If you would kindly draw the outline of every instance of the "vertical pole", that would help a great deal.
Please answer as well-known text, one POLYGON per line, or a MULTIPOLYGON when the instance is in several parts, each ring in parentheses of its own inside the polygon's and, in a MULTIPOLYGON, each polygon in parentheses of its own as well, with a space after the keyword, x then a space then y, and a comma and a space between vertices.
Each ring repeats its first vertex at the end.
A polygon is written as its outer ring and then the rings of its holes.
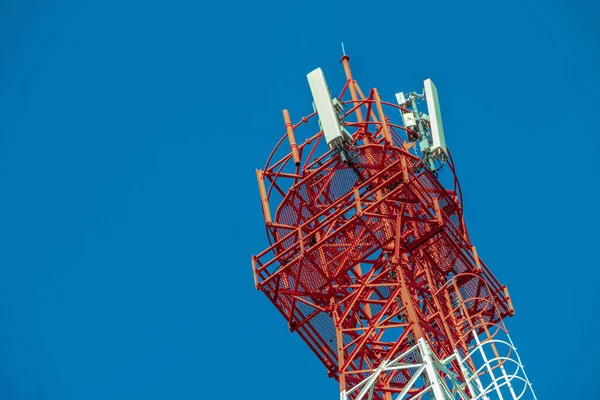
MULTIPOLYGON (((511 384, 508 376, 504 367, 506 361, 501 357, 495 344, 493 340, 493 336, 488 329, 487 325, 484 326, 485 331, 489 339, 492 349, 497 361, 503 376, 505 380, 513 399, 518 399, 511 384)), ((476 335, 475 331, 473 335, 476 335)))
MULTIPOLYGON (((332 297, 330 301, 330 306, 332 310, 333 321, 336 332, 336 337, 338 357, 338 367, 342 367, 344 364, 344 347, 342 329, 341 322, 339 319, 339 315, 338 310, 336 306, 335 299, 332 297)), ((345 397, 346 384, 345 381, 345 371, 339 370, 339 383, 340 393, 345 397)))
POLYGON ((429 380, 431 384, 434 396, 433 395, 433 399, 438 400, 442 400, 446 399, 442 391, 438 376, 434 368, 433 363, 433 359, 431 353, 431 351, 423 338, 419 338, 418 342, 421 352, 425 366, 429 380))
POLYGON ((460 355, 458 349, 455 349, 455 353, 459 366, 464 377, 470 393, 471 398, 477 398, 484 393, 484 389, 478 375, 476 373, 473 368, 469 369, 469 366, 465 366, 465 361, 460 355), (475 387, 472 382, 474 380, 477 386, 475 387))
POLYGON ((403 203, 399 212, 396 217, 396 229, 394 245, 394 262, 399 262, 400 258, 401 235, 402 233, 402 215, 404 211, 404 203, 403 203))
POLYGON ((301 163, 298 151, 298 147, 295 140, 293 124, 292 125, 288 110, 284 108, 283 112, 283 116, 286 128, 288 138, 294 162, 296 166, 300 166, 301 163))
POLYGON ((360 198, 360 194, 357 188, 355 187, 354 186, 353 191, 354 195, 356 212, 358 216, 361 216, 362 214, 362 206, 360 198))
POLYGON ((443 218, 439 204, 438 198, 435 198, 434 201, 434 207, 436 215, 436 219, 439 225, 442 226, 443 224, 443 218))
POLYGON ((409 181, 409 176, 408 169, 405 157, 402 157, 401 160, 401 165, 403 176, 404 183, 409 181))
POLYGON ((258 283, 257 268, 256 264, 257 258, 256 256, 252 256, 252 265, 254 278, 255 286, 256 289, 259 289, 258 283))
POLYGON ((503 400, 502 394, 496 378, 490 365, 489 361, 477 334, 476 331, 473 331, 473 335, 477 344, 479 351, 493 384, 499 399, 503 400))
MULTIPOLYGON (((349 56, 344 55, 341 61, 343 65, 345 72, 354 106, 355 107, 359 106, 360 103, 357 95, 355 83, 353 79, 349 64, 349 56)), ((359 107, 355 110, 358 122, 362 124, 364 121, 361 108, 359 107)), ((364 141, 368 144, 370 143, 370 139, 366 135, 364 141)))
POLYGON ((477 251, 475 246, 473 244, 472 248, 473 256, 475 260, 477 268, 481 271, 482 269, 478 255, 477 251))
MULTIPOLYGON (((456 306, 457 307, 453 306, 452 301, 449 294, 447 290, 445 290, 444 295, 446 302, 447 307, 450 311, 449 315, 453 326, 458 328, 462 326, 457 320, 455 316, 455 309, 460 312, 460 305, 456 306)), ((468 353, 468 346, 464 337, 459 336, 458 339, 459 343, 458 343, 467 355, 468 353)), ((466 360, 470 367, 475 371, 475 367, 471 358, 467 358, 466 360)))
MULTIPOLYGON (((342 58, 342 62, 345 72, 347 79, 349 82, 349 87, 354 106, 358 106, 359 102, 357 93, 349 64, 349 56, 345 55, 342 58)), ((357 107, 356 113, 359 124, 363 122, 363 118, 361 109, 357 107)))
POLYGON ((267 224, 271 224, 272 222, 266 191, 264 183, 264 175, 262 170, 256 170, 257 177, 262 206, 265 220, 267 224))
POLYGON ((455 276, 452 279, 452 284, 455 290, 455 292, 457 296, 457 300, 459 304, 459 310, 460 310, 463 317, 468 323, 472 331, 475 332, 475 326, 468 312, 464 303, 463 298, 457 285, 455 276))
POLYGON ((381 100, 378 92, 377 89, 373 89, 374 94, 374 98, 376 103, 377 110, 380 118, 383 135, 385 139, 389 144, 393 144, 389 128, 387 124, 386 118, 383 112, 382 106, 381 104, 381 100))
POLYGON ((400 279, 400 283, 401 289, 400 291, 403 304, 406 308, 408 318, 412 327, 413 332, 416 340, 424 337, 423 329, 421 326, 421 321, 415 309, 414 303, 407 285, 405 277, 406 276, 403 270, 401 261, 397 263, 397 272, 400 279))
MULTIPOLYGON (((425 130, 423 126, 419 112, 417 106, 416 99, 415 99, 411 97, 410 99, 411 107, 412 107, 414 116, 417 123, 417 128, 419 135, 419 140, 422 140, 425 134, 425 130)), ((422 150, 424 149, 419 149, 422 150)))
MULTIPOLYGON (((420 324, 420 319, 417 314, 410 292, 406 283, 405 275, 400 258, 400 239, 402 226, 401 225, 401 213, 396 216, 396 234, 394 246, 394 259, 396 271, 400 285, 400 293, 403 306, 406 308, 407 316, 414 335, 416 340, 424 337, 423 329, 420 324)), ((405 262, 408 256, 405 253, 404 256, 405 262)))
MULTIPOLYGON (((426 266, 425 271, 426 278, 428 282, 428 285, 430 289, 431 296, 437 309, 441 312, 442 308, 441 304, 439 301, 438 296, 436 292, 439 289, 433 279, 429 266, 426 266)), ((448 338, 453 348, 456 349, 456 343, 453 336, 450 328, 447 323, 446 319, 440 314, 440 318, 445 331, 448 338)))
POLYGON ((515 312, 513 306, 508 290, 506 286, 503 286, 503 290, 508 303, 510 315, 514 315, 515 312))

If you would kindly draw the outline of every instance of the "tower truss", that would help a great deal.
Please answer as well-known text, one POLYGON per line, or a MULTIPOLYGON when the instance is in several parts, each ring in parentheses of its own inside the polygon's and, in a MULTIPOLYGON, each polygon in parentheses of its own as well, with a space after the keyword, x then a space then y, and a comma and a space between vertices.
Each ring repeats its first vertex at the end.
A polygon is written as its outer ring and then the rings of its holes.
POLYGON ((348 55, 341 58, 347 80, 338 97, 332 100, 342 134, 339 140, 329 140, 323 130, 332 124, 316 111, 293 124, 287 110, 283 111, 285 132, 262 170, 257 170, 258 184, 270 247, 252 258, 256 288, 263 292, 287 320, 290 330, 297 333, 325 366, 329 376, 339 380, 341 400, 380 399, 536 399, 504 323, 514 312, 507 288, 499 283, 479 256, 470 239, 464 222, 461 191, 450 153, 443 149, 430 154, 422 141, 428 116, 418 112, 416 103, 396 104, 382 100, 374 87, 365 95, 351 73, 348 55), (440 162, 449 168, 439 173, 440 162), (303 142, 295 141, 302 134, 303 142))

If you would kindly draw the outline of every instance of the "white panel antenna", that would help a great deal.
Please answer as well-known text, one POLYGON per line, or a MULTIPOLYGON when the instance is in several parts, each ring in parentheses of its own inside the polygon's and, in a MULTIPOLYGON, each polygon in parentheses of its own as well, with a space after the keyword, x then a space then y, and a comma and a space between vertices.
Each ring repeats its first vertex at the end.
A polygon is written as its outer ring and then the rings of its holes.
POLYGON ((307 77, 312 95, 314 100, 314 104, 317 112, 326 141, 330 148, 334 148, 337 144, 343 140, 342 128, 339 121, 338 116, 334 107, 332 98, 322 70, 318 68, 308 74, 307 77))
POLYGON ((431 79, 426 79, 424 83, 426 100, 429 114, 432 138, 433 145, 430 148, 433 154, 439 153, 438 148, 447 156, 447 151, 442 122, 441 114, 438 97, 437 90, 431 79))

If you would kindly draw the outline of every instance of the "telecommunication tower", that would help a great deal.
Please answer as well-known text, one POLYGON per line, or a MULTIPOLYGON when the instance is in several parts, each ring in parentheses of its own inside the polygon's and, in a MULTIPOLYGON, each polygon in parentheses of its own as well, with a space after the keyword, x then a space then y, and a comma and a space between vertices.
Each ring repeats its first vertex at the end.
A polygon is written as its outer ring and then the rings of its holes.
POLYGON ((334 99, 320 67, 307 74, 314 112, 293 124, 287 109, 283 111, 285 131, 257 178, 270 247, 252 258, 256 288, 263 292, 287 320, 291 331, 298 333, 339 384, 341 400, 382 399, 536 399, 532 388, 503 320, 515 313, 506 287, 500 284, 480 258, 469 237, 463 217, 461 189, 445 139, 436 87, 430 79, 425 80, 423 92, 397 93, 395 103, 383 101, 375 87, 365 94, 352 76, 347 54, 341 58, 347 82, 334 99))

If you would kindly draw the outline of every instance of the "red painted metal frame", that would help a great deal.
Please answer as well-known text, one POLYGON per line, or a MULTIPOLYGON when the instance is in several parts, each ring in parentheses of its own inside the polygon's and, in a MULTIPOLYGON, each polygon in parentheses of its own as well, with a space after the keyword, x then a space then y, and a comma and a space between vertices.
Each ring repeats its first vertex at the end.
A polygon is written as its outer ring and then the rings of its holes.
MULTIPOLYGON (((286 132, 269 158, 264 169, 257 172, 268 237, 272 245, 252 258, 256 287, 266 294, 288 322, 290 329, 300 335, 329 371, 329 375, 339 380, 341 391, 354 386, 370 374, 382 360, 389 360, 409 349, 423 336, 440 359, 447 357, 457 350, 467 352, 473 332, 484 333, 513 312, 506 288, 499 283, 479 257, 469 239, 463 220, 460 188, 451 158, 449 162, 454 184, 451 190, 446 189, 411 150, 415 133, 393 122, 384 112, 384 107, 398 113, 399 106, 382 101, 374 88, 366 98, 351 74, 348 56, 342 59, 347 78, 340 100, 350 91, 351 99, 342 101, 348 109, 343 121, 352 134, 353 163, 345 164, 336 152, 328 151, 313 160, 316 150, 321 146, 322 131, 297 144, 294 132, 314 119, 315 112, 293 125, 286 109, 283 114, 286 132), (282 150, 287 137, 290 150, 279 161, 273 162, 275 152, 282 150), (272 206, 276 211, 273 219, 271 215, 272 206)), ((401 391, 410 378, 411 369, 381 375, 376 385, 375 398, 387 399, 401 391)), ((452 371, 462 377, 457 364, 452 371)))

